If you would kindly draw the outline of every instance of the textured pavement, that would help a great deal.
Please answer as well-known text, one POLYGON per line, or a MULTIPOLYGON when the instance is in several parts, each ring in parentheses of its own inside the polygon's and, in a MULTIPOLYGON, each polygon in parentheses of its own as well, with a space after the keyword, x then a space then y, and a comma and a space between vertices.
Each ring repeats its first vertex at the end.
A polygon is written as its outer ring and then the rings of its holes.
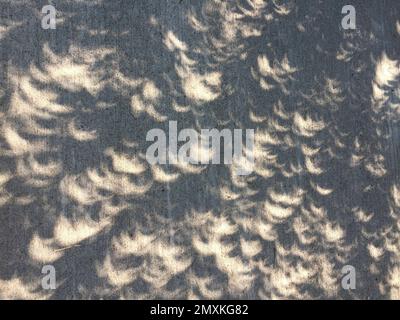
POLYGON ((0 299, 400 299, 400 2, 379 0, 274 1, 248 0, 228 1, 206 0, 88 0, 50 1, 57 11, 56 29, 42 29, 43 8, 49 1, 0 0, 0 299), (235 165, 149 164, 144 155, 151 143, 145 140, 148 131, 157 127, 168 132, 169 121, 177 121, 178 129, 255 129, 254 172, 243 177, 235 174, 235 165), (356 30, 342 29, 342 6, 350 4, 356 8, 356 30), (56 289, 43 288, 43 266, 53 266, 56 273, 56 289), (343 266, 355 267, 355 289, 347 290, 342 285, 343 266))

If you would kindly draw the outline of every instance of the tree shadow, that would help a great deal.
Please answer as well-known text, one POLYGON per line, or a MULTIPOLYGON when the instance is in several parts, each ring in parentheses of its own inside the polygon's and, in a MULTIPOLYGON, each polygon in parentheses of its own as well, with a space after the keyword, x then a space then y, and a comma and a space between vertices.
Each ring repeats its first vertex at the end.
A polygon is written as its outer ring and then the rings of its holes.
POLYGON ((46 1, 16 2, 0 1, 0 12, 6 27, 0 29, 0 218, 0 234, 5 243, 0 246, 0 296, 4 298, 103 299, 189 299, 352 298, 374 299, 399 297, 399 211, 400 203, 398 122, 400 111, 399 4, 395 1, 375 2, 352 1, 357 11, 357 30, 342 30, 341 25, 343 2, 310 1, 301 5, 293 1, 156 1, 53 1, 59 19, 56 30, 42 30, 40 10, 46 1), (178 129, 256 129, 254 173, 238 177, 230 165, 150 165, 145 158, 147 148, 146 133, 156 127, 168 132, 168 121, 178 121, 178 129), (57 290, 47 291, 41 289, 41 267, 49 263, 57 270, 57 290), (357 289, 348 292, 341 287, 342 266, 353 265, 357 273, 357 289))

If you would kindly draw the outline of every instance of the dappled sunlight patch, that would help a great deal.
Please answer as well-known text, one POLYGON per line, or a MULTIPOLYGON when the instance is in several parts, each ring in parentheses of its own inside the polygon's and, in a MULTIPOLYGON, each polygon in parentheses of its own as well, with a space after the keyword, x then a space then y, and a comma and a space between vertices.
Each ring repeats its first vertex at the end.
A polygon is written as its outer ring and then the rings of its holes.
POLYGON ((144 80, 141 85, 138 94, 136 94, 131 97, 131 110, 135 117, 139 117, 143 113, 145 113, 153 119, 158 122, 162 122, 167 121, 168 117, 161 113, 159 109, 163 109, 164 107, 160 105, 162 103, 161 99, 163 95, 162 96, 162 91, 158 88, 154 82, 149 80, 144 80))
POLYGON ((95 187, 95 188, 100 189, 106 190, 113 193, 125 196, 131 195, 134 196, 134 195, 139 196, 144 194, 150 189, 152 185, 152 181, 148 179, 138 179, 137 182, 133 181, 128 175, 115 173, 104 167, 99 170, 95 169, 88 169, 87 174, 88 178, 95 187))
POLYGON ((151 234, 144 234, 138 230, 133 237, 129 236, 126 232, 122 234, 118 237, 113 238, 113 246, 115 250, 115 255, 119 257, 126 257, 130 255, 143 255, 147 253, 152 247, 152 243, 156 240, 156 236, 151 234))
POLYGON ((273 203, 267 200, 264 204, 265 215, 268 220, 269 221, 276 224, 280 223, 284 223, 294 212, 294 208, 289 206, 290 207, 286 207, 279 204, 273 203))
POLYGON ((112 52, 112 49, 104 48, 93 50, 83 50, 74 46, 70 47, 69 52, 71 56, 66 56, 60 57, 53 52, 46 43, 43 48, 43 53, 48 62, 44 68, 45 73, 49 80, 56 83, 65 89, 73 92, 77 92, 83 89, 95 96, 103 87, 103 83, 93 68, 93 64, 99 59, 112 52))
POLYGON ((8 280, 4 280, 0 279, 0 299, 5 300, 45 300, 51 298, 51 293, 42 290, 40 286, 40 281, 33 282, 25 281, 21 279, 14 276, 14 277, 8 280))
POLYGON ((185 42, 182 41, 178 39, 178 37, 171 31, 169 31, 165 34, 164 39, 164 43, 168 49, 168 50, 172 51, 177 50, 183 51, 187 51, 188 47, 185 42))
MULTIPOLYGON (((396 182, 398 158, 399 70, 397 48, 380 27, 381 17, 373 15, 365 30, 354 32, 330 29, 324 13, 329 6, 325 4, 298 6, 295 1, 261 0, 226 1, 210 0, 177 5, 170 11, 144 10, 130 2, 121 15, 119 4, 97 1, 86 4, 78 0, 69 12, 60 11, 64 21, 54 37, 41 37, 28 21, 9 16, 6 27, 0 26, 0 40, 6 49, 3 58, 5 76, 0 78, 0 210, 7 222, 0 230, 10 240, 5 255, 7 277, 0 275, 0 298, 51 298, 53 294, 67 298, 185 299, 287 299, 399 297, 399 231, 400 185, 396 182), (164 126, 173 120, 195 131, 199 142, 177 154, 168 149, 167 157, 180 156, 184 161, 164 164, 147 162, 146 131, 164 126), (254 128, 254 148, 243 147, 244 157, 225 163, 213 163, 213 150, 205 144, 200 127, 221 129, 254 128), (37 266, 53 262, 63 281, 54 292, 42 292, 37 266), (357 290, 349 292, 341 289, 341 266, 351 263, 357 269, 357 290), (57 40, 60 30, 76 37, 57 40), (98 12, 108 12, 107 19, 98 16, 98 12), (250 172, 245 177, 237 172, 250 172)), ((400 22, 390 15, 390 28, 400 34, 400 22)), ((221 148, 218 152, 221 159, 227 151, 221 148)))
POLYGON ((387 280, 390 292, 390 299, 396 300, 400 300, 400 267, 397 263, 397 265, 391 269, 388 275, 388 280, 387 280))
POLYGON ((200 104, 206 103, 214 100, 219 97, 220 93, 221 77, 221 73, 215 72, 204 74, 199 74, 189 70, 178 68, 177 71, 182 80, 182 87, 185 95, 195 103, 200 104))
POLYGON ((75 118, 68 123, 67 127, 68 133, 71 137, 73 139, 80 142, 90 141, 94 140, 98 138, 96 131, 97 130, 93 130, 87 131, 89 130, 83 130, 77 126, 75 118))
POLYGON ((274 5, 274 9, 277 14, 283 16, 281 15, 285 16, 289 15, 294 8, 295 4, 295 1, 292 0, 288 1, 272 0, 272 1, 274 5))
MULTIPOLYGON (((400 94, 398 91, 398 84, 396 88, 396 81, 399 82, 400 72, 400 62, 397 60, 393 60, 389 58, 384 51, 376 63, 375 72, 375 77, 372 86, 373 93, 372 94, 373 109, 376 111, 383 107, 384 104, 396 93, 395 89, 397 89, 397 95, 400 96, 400 94)), ((400 115, 400 103, 396 103, 391 103, 389 106, 395 110, 400 115)))
POLYGON ((105 150, 104 154, 111 157, 112 161, 113 168, 115 172, 128 174, 139 175, 145 172, 146 166, 145 162, 138 157, 129 155, 130 154, 116 152, 114 148, 109 148, 105 150))
POLYGON ((148 284, 155 290, 163 288, 174 276, 183 272, 190 266, 192 260, 186 253, 186 248, 175 245, 152 234, 147 234, 137 231, 132 237, 125 232, 118 237, 113 237, 112 251, 108 254, 103 262, 97 266, 99 276, 107 279, 108 283, 115 287, 122 287, 127 285, 140 278, 148 284), (140 263, 134 267, 130 267, 124 263, 122 263, 122 259, 127 260, 140 257, 140 263))
POLYGON ((324 170, 318 163, 318 159, 317 157, 311 158, 313 157, 307 157, 306 155, 305 160, 305 166, 308 172, 313 175, 321 175, 324 171, 324 170))
MULTIPOLYGON (((206 299, 219 299, 222 297, 223 293, 223 289, 221 289, 218 285, 217 286, 218 282, 216 278, 212 276, 208 276, 204 277, 196 276, 194 274, 190 274, 189 278, 189 282, 193 287, 197 288, 202 296, 206 299)), ((188 299, 200 299, 201 297, 196 296, 192 295, 188 295, 188 299)))
POLYGON ((304 194, 305 194, 305 191, 300 188, 296 188, 291 192, 279 192, 275 189, 274 188, 270 188, 266 191, 269 197, 273 202, 283 204, 281 205, 290 206, 298 206, 302 203, 304 194))
POLYGON ((5 123, 2 128, 2 132, 3 136, 7 143, 12 153, 17 156, 22 155, 26 153, 38 153, 45 150, 46 145, 44 140, 33 142, 26 139, 20 135, 17 129, 9 123, 5 123))
POLYGON ((397 60, 392 60, 387 56, 385 52, 384 52, 378 61, 376 65, 375 72, 375 81, 378 86, 386 86, 390 85, 390 82, 394 81, 400 74, 399 64, 397 60))
POLYGON ((174 182, 179 178, 180 174, 178 173, 170 173, 165 170, 160 166, 155 164, 151 166, 151 168, 153 175, 154 180, 158 182, 165 183, 170 183, 174 182))
POLYGON ((38 234, 34 234, 30 242, 29 247, 29 254, 30 258, 37 262, 42 263, 51 263, 59 259, 63 256, 63 251, 57 250, 59 248, 53 238, 46 239, 42 238, 38 234))
POLYGON ((35 159, 34 155, 31 154, 25 158, 18 159, 16 165, 16 172, 18 176, 24 180, 26 184, 35 187, 45 187, 50 185, 54 183, 54 179, 59 176, 62 172, 62 165, 60 161, 49 161, 45 163, 40 162, 35 159))
POLYGON ((67 175, 61 180, 60 185, 60 192, 74 201, 79 204, 84 205, 91 205, 98 201, 102 199, 97 191, 88 181, 77 175, 67 175))
POLYGON ((63 246, 72 246, 78 244, 82 241, 89 238, 97 235, 101 232, 108 226, 113 222, 109 219, 103 218, 98 222, 94 221, 89 218, 80 218, 76 220, 69 219, 61 215, 57 220, 54 229, 54 237, 58 245, 63 246))
POLYGON ((316 259, 312 255, 305 252, 295 245, 287 249, 281 246, 277 245, 276 250, 278 256, 276 262, 275 268, 270 271, 270 284, 272 291, 272 299, 307 299, 308 295, 306 290, 305 292, 301 290, 301 284, 305 282, 312 283, 316 276, 319 270, 316 259), (294 262, 289 258, 295 258, 294 262))
POLYGON ((69 106, 60 104, 56 102, 58 95, 53 91, 40 89, 34 85, 34 81, 38 81, 49 84, 53 81, 49 76, 35 66, 31 66, 30 71, 30 76, 21 76, 12 77, 13 81, 18 82, 19 91, 15 92, 11 106, 11 113, 21 117, 32 116, 41 119, 51 119, 58 115, 61 115, 70 113, 74 110, 69 106))
POLYGON ((331 194, 334 190, 335 189, 326 188, 321 186, 317 183, 316 183, 311 180, 310 179, 310 184, 313 189, 320 195, 323 196, 327 196, 331 194))
POLYGON ((398 208, 400 208, 400 185, 398 185, 394 184, 391 189, 391 196, 395 206, 398 208))
POLYGON ((259 254, 262 250, 262 247, 260 241, 256 240, 250 241, 252 240, 247 240, 242 237, 240 239, 240 243, 241 249, 245 257, 250 258, 254 257, 259 254))
POLYGON ((300 113, 296 112, 293 119, 294 128, 294 132, 299 135, 302 136, 309 138, 313 137, 316 133, 324 129, 325 125, 323 121, 317 121, 306 115, 302 116, 300 113))
POLYGON ((340 243, 340 241, 344 239, 345 233, 342 227, 338 224, 335 225, 329 222, 327 222, 324 227, 324 235, 327 242, 334 243, 340 243))
POLYGON ((8 181, 12 180, 12 176, 10 172, 1 172, 0 170, 0 207, 4 206, 10 200, 12 196, 6 191, 5 187, 8 181))
POLYGON ((129 284, 133 282, 137 277, 138 270, 131 268, 127 268, 119 267, 114 263, 112 263, 110 254, 107 254, 102 264, 97 264, 96 268, 97 270, 97 275, 101 278, 106 278, 109 284, 114 287, 120 288, 129 284))
MULTIPOLYGON (((255 277, 254 273, 252 271, 253 268, 246 263, 240 255, 234 255, 232 251, 239 248, 237 244, 227 243, 222 238, 235 234, 238 230, 237 225, 233 224, 228 218, 224 217, 219 218, 210 216, 208 212, 202 215, 206 220, 203 222, 207 223, 207 221, 212 224, 208 226, 204 224, 204 234, 192 236, 192 242, 195 249, 201 254, 207 256, 213 256, 215 259, 217 267, 228 276, 228 285, 229 289, 233 294, 250 289, 255 277)), ((251 251, 249 247, 244 245, 248 255, 257 254, 253 251, 251 251)))
POLYGON ((387 172, 386 168, 385 167, 384 156, 382 155, 372 155, 374 156, 368 158, 365 162, 365 169, 372 175, 378 177, 383 177, 387 172))
POLYGON ((289 94, 287 82, 294 79, 293 74, 300 70, 295 67, 291 66, 286 54, 281 61, 277 60, 271 61, 268 57, 264 54, 257 57, 257 69, 253 68, 251 70, 253 77, 258 80, 261 88, 267 91, 274 89, 277 85, 285 94, 289 94))

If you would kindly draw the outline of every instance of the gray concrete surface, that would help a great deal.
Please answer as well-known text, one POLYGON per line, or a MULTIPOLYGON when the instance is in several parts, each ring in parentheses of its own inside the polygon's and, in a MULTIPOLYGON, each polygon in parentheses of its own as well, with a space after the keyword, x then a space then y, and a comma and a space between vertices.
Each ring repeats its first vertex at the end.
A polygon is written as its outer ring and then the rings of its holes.
POLYGON ((324 299, 400 299, 400 182, 399 178, 400 60, 400 1, 300 1, 134 0, 50 1, 57 11, 56 30, 41 28, 42 8, 48 1, 0 0, 0 299, 324 299), (150 165, 146 160, 146 133, 153 128, 166 129, 173 119, 180 128, 255 129, 255 167, 252 175, 237 177, 231 165, 150 165), (348 3, 356 8, 356 30, 342 30, 342 7, 348 3), (355 290, 345 290, 342 285, 342 267, 352 265, 357 275, 355 290), (42 267, 48 265, 55 266, 56 290, 43 289, 42 267))

